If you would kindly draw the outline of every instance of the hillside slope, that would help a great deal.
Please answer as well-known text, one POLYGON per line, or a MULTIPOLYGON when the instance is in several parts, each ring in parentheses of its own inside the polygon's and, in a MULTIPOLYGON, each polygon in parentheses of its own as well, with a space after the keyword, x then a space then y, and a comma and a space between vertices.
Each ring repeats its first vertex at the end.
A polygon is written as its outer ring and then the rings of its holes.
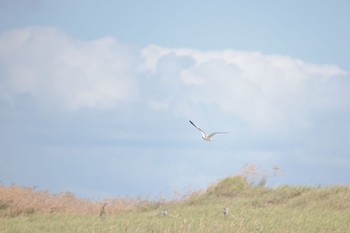
POLYGON ((245 176, 235 176, 226 178, 202 191, 192 193, 176 201, 153 201, 134 199, 113 199, 96 202, 79 199, 70 193, 54 195, 36 190, 14 186, 0 186, 0 232, 158 232, 319 232, 350 232, 350 188, 346 186, 322 187, 300 187, 282 186, 274 189, 265 187, 263 182, 253 185, 245 176))

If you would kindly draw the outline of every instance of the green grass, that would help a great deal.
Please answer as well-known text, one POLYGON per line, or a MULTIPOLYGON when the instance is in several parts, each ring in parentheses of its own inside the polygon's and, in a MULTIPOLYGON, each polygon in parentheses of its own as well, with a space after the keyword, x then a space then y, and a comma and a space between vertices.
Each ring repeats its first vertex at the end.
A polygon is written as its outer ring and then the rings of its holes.
MULTIPOLYGON (((70 232, 93 233, 128 232, 137 233, 148 232, 153 233, 162 232, 181 232, 185 233, 196 232, 206 233, 221 232, 250 232, 265 232, 269 233, 278 232, 284 233, 288 232, 319 233, 325 232, 334 233, 345 233, 350 232, 350 188, 343 186, 328 187, 324 188, 298 187, 285 186, 274 189, 267 188, 263 186, 254 186, 249 184, 244 177, 237 176, 227 178, 208 188, 205 192, 194 193, 188 197, 178 201, 160 202, 143 201, 128 209, 113 212, 107 204, 105 217, 99 217, 99 213, 68 212, 56 213, 45 213, 39 210, 12 216, 3 215, 0 219, 0 233, 41 233, 57 233, 70 232), (222 211, 225 206, 230 208, 229 214, 225 216, 222 211), (167 210, 168 215, 162 215, 161 210, 167 210)), ((11 207, 3 202, 2 209, 0 207, 0 213, 11 207)))

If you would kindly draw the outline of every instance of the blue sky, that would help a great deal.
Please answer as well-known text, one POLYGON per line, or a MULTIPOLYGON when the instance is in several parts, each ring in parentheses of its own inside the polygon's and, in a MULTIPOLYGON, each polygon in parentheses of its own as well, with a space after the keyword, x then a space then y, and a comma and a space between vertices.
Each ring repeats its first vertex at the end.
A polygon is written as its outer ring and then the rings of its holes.
POLYGON ((244 166, 255 164, 260 172, 268 175, 268 182, 271 186, 284 184, 321 185, 350 184, 350 125, 350 85, 349 74, 350 30, 346 23, 350 21, 348 1, 155 1, 90 1, 0 0, 0 181, 5 184, 14 183, 25 186, 34 186, 54 192, 72 191, 81 197, 94 198, 121 196, 171 196, 174 191, 185 192, 202 188, 224 177, 240 173, 244 166), (189 124, 190 119, 207 131, 222 130, 231 133, 217 136, 213 142, 207 143, 202 140, 198 131, 189 124), (274 177, 272 168, 278 164, 284 173, 274 177))

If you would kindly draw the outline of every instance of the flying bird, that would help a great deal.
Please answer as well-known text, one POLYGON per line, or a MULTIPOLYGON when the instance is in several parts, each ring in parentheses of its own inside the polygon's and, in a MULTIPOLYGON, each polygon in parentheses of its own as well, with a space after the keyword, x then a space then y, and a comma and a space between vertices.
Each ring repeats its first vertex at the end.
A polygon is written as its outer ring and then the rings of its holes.
POLYGON ((202 139, 206 141, 212 141, 212 139, 215 135, 220 134, 229 133, 227 132, 215 132, 208 135, 201 129, 197 126, 190 120, 189 121, 190 123, 201 132, 202 136, 202 139))

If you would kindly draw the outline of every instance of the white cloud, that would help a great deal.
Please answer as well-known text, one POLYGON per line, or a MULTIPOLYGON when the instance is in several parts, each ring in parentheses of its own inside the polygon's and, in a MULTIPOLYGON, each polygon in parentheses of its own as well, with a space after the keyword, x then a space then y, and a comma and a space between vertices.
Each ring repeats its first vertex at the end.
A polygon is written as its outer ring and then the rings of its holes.
POLYGON ((118 43, 115 39, 107 37, 87 42, 73 39, 59 30, 50 28, 27 28, 3 32, 0 36, 0 58, 3 68, 1 75, 1 97, 11 101, 14 94, 30 94, 38 101, 47 106, 58 107, 63 110, 73 111, 83 108, 105 108, 112 107, 122 101, 132 100, 137 97, 137 88, 131 70, 133 60, 131 52, 124 46, 118 43))
MULTIPOLYGON (((175 110, 186 109, 183 115, 187 115, 191 105, 203 105, 216 107, 226 114, 237 117, 248 124, 254 130, 271 130, 285 132, 293 128, 304 128, 312 125, 314 116, 317 112, 334 110, 334 104, 344 103, 337 108, 344 108, 349 102, 349 95, 344 96, 345 88, 339 89, 343 84, 349 87, 349 80, 341 78, 348 74, 335 65, 325 65, 309 64, 302 61, 285 56, 266 55, 256 52, 240 52, 228 50, 220 51, 201 51, 189 49, 174 49, 164 48, 153 45, 144 49, 142 55, 144 62, 144 67, 154 74, 159 70, 163 58, 171 54, 179 59, 185 57, 192 59, 193 64, 178 71, 178 77, 181 81, 184 98, 178 99, 177 106, 183 106, 175 110), (336 94, 337 90, 341 92, 336 94)), ((169 99, 173 94, 169 91, 163 94, 169 99)), ((172 88, 170 77, 168 91, 172 88)), ((205 113, 200 111, 197 115, 205 113)))
POLYGON ((27 28, 2 32, 0 36, 0 92, 0 97, 12 102, 17 94, 30 94, 39 104, 67 111, 75 111, 82 108, 99 109, 113 109, 120 103, 135 101, 155 111, 164 111, 183 117, 199 118, 204 121, 209 121, 215 114, 224 116, 228 126, 232 126, 232 119, 242 122, 255 131, 288 133, 292 129, 301 129, 313 126, 318 113, 342 111, 348 107, 350 98, 347 90, 349 83, 347 73, 335 65, 324 65, 312 64, 286 56, 266 55, 256 52, 240 52, 231 50, 213 51, 202 51, 185 48, 172 49, 152 45, 137 52, 109 37, 88 41, 77 40, 56 29, 50 28, 27 28))

